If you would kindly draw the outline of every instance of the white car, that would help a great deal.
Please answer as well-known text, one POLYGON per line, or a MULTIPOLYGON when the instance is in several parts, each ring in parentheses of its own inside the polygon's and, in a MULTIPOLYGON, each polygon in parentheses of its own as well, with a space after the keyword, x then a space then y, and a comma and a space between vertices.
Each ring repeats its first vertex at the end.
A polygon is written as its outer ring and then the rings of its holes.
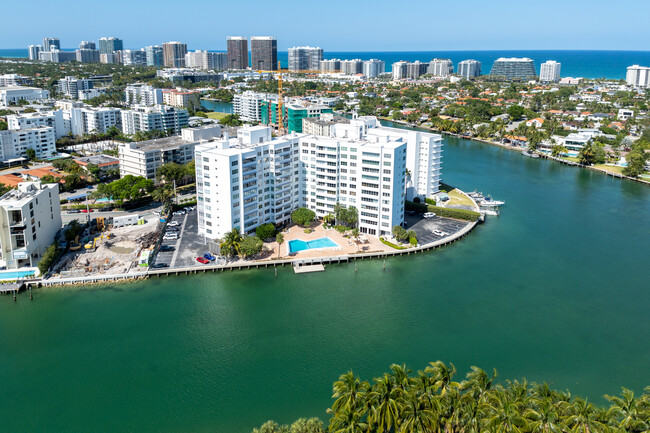
POLYGON ((444 236, 445 234, 445 233, 439 230, 433 230, 433 234, 437 235, 438 236, 444 236))
POLYGON ((432 218, 436 216, 436 214, 432 212, 427 212, 423 214, 423 217, 429 219, 427 218, 432 218))
POLYGON ((159 217, 161 216, 161 212, 155 211, 153 213, 154 216, 159 217))
POLYGON ((163 240, 177 240, 178 238, 178 234, 174 233, 167 233, 163 236, 163 240))
POLYGON ((181 224, 177 221, 171 221, 168 225, 168 226, 173 227, 179 226, 181 224))

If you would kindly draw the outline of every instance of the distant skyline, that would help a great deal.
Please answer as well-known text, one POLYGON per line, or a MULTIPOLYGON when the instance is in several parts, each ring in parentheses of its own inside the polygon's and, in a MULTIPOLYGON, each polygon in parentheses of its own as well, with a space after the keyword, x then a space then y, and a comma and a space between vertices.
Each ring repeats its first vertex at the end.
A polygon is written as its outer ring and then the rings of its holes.
POLYGON ((150 0, 136 1, 114 0, 109 3, 93 3, 77 0, 69 0, 57 7, 43 0, 33 0, 29 2, 11 2, 3 6, 3 26, 0 37, 0 48, 24 48, 31 44, 40 44, 44 36, 58 37, 65 48, 74 48, 83 40, 97 41, 101 37, 115 36, 123 39, 125 48, 138 48, 174 40, 187 43, 189 49, 225 50, 227 35, 247 36, 268 35, 277 37, 279 50, 284 51, 291 46, 314 45, 329 51, 543 50, 548 49, 580 50, 650 50, 650 29, 644 21, 650 13, 650 3, 646 0, 630 0, 620 5, 602 0, 548 0, 541 5, 511 0, 502 0, 497 3, 474 0, 453 3, 436 0, 416 0, 400 3, 385 0, 365 1, 332 0, 326 3, 299 3, 282 0, 274 2, 255 0, 225 3, 202 0, 187 4, 163 0, 154 2, 150 0))

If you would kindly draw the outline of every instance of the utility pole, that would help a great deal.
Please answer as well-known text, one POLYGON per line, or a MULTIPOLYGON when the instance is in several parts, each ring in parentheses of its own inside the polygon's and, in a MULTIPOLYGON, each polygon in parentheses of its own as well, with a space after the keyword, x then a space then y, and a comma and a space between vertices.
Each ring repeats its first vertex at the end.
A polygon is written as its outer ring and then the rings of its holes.
POLYGON ((176 182, 174 178, 173 182, 173 186, 175 199, 176 201, 176 205, 178 205, 178 197, 176 187, 176 182))

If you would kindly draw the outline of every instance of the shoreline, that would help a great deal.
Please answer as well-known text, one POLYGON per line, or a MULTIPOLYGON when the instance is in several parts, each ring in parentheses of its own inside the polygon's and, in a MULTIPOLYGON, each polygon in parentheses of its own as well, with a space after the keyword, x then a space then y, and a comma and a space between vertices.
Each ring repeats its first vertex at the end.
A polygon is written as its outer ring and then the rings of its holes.
MULTIPOLYGON (((494 141, 472 137, 464 136, 460 134, 451 133, 446 131, 441 131, 433 127, 421 126, 414 126, 405 121, 393 120, 383 117, 378 117, 378 119, 387 121, 409 127, 411 128, 434 132, 442 135, 446 135, 462 139, 468 140, 500 147, 508 150, 520 152, 524 150, 520 147, 509 145, 494 141)), ((634 181, 650 186, 650 181, 625 175, 619 173, 606 170, 593 166, 588 166, 548 155, 540 154, 540 158, 549 159, 561 163, 591 170, 616 178, 634 181)))

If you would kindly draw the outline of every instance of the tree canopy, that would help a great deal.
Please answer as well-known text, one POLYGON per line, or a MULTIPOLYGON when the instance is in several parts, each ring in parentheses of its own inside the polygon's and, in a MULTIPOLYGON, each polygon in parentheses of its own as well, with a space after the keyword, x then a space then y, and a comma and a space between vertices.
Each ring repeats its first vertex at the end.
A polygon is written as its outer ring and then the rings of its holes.
POLYGON ((153 181, 140 176, 127 175, 123 178, 107 184, 99 184, 95 195, 98 197, 104 197, 111 198, 117 202, 125 202, 139 199, 150 193, 154 190, 154 183, 153 181))

